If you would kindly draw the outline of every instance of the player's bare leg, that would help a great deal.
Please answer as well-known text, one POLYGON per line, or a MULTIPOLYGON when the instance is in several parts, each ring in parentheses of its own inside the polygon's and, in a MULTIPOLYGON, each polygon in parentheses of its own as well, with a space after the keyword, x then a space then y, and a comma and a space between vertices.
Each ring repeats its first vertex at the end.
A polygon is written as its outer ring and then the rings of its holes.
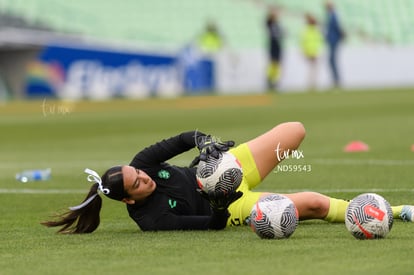
POLYGON ((278 125, 265 133, 247 142, 247 144, 250 149, 254 159, 261 178, 264 179, 286 155, 292 153, 293 150, 297 150, 302 141, 305 136, 305 129, 301 122, 287 122, 278 125))
POLYGON ((324 219, 328 214, 330 206, 330 197, 314 192, 298 192, 300 193, 287 194, 283 194, 292 200, 296 207, 298 211, 299 217, 300 220, 313 219, 324 219))

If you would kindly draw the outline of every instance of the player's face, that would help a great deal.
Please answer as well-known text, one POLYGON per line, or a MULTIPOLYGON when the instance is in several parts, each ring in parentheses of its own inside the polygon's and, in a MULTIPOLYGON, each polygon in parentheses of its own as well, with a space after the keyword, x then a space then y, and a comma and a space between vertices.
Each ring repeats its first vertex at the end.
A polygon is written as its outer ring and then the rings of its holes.
POLYGON ((154 191, 156 187, 156 183, 152 179, 151 177, 147 175, 144 171, 131 166, 123 166, 122 169, 124 183, 124 187, 126 191, 130 196, 129 200, 138 201, 142 200, 150 195, 154 191))

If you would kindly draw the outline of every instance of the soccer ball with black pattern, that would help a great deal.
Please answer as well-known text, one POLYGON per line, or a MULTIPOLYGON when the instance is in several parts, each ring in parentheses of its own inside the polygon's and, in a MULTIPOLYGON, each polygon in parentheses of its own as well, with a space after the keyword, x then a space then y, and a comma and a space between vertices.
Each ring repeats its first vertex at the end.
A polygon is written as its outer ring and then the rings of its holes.
POLYGON ((252 229, 261 239, 281 239, 288 238, 293 234, 297 227, 298 223, 298 212, 292 200, 285 196, 277 194, 271 194, 260 199, 253 207, 250 214, 249 222, 252 229))
POLYGON ((374 193, 365 193, 354 198, 347 207, 345 217, 345 224, 348 231, 357 239, 374 239, 385 238, 392 228, 393 222, 393 214, 389 202, 379 195, 374 193))
POLYGON ((208 157, 206 161, 200 161, 197 168, 196 172, 197 182, 200 188, 201 189, 206 192, 212 192, 220 191, 225 192, 234 191, 238 188, 241 183, 243 175, 241 164, 235 156, 229 152, 220 153, 217 159, 211 156, 208 157))

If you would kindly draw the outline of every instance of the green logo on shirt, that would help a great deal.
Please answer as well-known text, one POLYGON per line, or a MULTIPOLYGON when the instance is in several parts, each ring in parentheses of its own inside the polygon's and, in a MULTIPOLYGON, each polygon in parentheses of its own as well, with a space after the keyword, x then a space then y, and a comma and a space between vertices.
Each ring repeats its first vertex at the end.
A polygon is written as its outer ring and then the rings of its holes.
POLYGON ((169 199, 169 204, 170 208, 175 208, 176 207, 176 203, 175 199, 174 201, 171 199, 169 199))
POLYGON ((162 179, 169 179, 170 177, 170 173, 168 171, 164 170, 160 170, 158 173, 158 177, 162 179))

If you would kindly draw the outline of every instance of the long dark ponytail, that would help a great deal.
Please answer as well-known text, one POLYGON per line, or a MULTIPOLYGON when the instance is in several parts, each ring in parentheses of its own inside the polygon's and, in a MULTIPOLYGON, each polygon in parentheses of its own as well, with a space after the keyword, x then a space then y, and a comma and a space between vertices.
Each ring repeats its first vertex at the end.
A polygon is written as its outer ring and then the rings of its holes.
POLYGON ((79 233, 91 233, 100 225, 100 212, 102 205, 102 199, 98 193, 98 191, 102 193, 109 198, 120 201, 129 197, 128 193, 125 191, 123 181, 122 166, 115 166, 108 169, 104 174, 101 179, 95 171, 87 168, 85 171, 88 175, 87 180, 94 183, 91 187, 89 193, 81 204, 77 206, 68 208, 70 210, 55 216, 57 220, 40 222, 41 224, 50 227, 54 227, 63 226, 57 233, 64 233, 68 234, 79 233))
POLYGON ((90 233, 96 230, 100 223, 100 212, 102 205, 102 199, 98 193, 98 183, 94 183, 91 188, 89 192, 83 202, 89 200, 91 201, 84 206, 76 209, 71 209, 65 213, 56 215, 57 219, 52 221, 45 221, 40 223, 43 225, 49 227, 55 227, 62 226, 62 228, 58 230, 58 233, 68 234, 79 233, 90 233))

